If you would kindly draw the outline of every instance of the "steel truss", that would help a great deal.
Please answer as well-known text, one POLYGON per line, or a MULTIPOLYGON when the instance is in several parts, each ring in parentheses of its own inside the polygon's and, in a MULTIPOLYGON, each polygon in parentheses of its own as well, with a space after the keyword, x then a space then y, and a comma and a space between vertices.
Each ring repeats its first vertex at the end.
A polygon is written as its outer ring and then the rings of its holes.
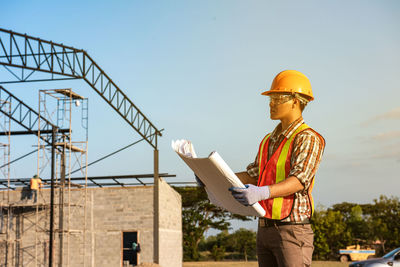
MULTIPOLYGON (((39 136, 45 142, 49 145, 51 145, 51 135, 53 127, 58 128, 58 127, 46 119, 42 117, 40 125, 39 127, 39 121, 40 115, 33 109, 23 102, 23 101, 16 97, 0 85, 0 98, 2 101, 0 104, 0 112, 7 116, 24 128, 30 133, 39 136), (6 103, 10 103, 11 107, 11 111, 7 112, 2 108, 6 103), (45 135, 39 135, 39 132, 46 133, 45 135)), ((5 134, 2 131, 0 134, 1 135, 5 134)), ((25 134, 22 131, 21 134, 25 134)), ((61 132, 66 132, 65 130, 61 132)))
POLYGON ((155 149, 157 149, 157 138, 161 133, 134 104, 94 60, 90 57, 86 51, 50 41, 48 41, 0 28, 0 63, 11 75, 12 80, 4 81, 0 81, 0 84, 40 81, 48 81, 72 79, 82 79, 94 89, 119 115, 155 149))

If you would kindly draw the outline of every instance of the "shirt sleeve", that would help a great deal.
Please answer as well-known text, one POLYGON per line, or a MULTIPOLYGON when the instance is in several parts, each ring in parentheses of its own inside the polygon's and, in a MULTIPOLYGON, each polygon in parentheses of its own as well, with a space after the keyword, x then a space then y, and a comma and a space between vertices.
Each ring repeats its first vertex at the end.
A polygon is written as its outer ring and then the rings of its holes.
POLYGON ((311 130, 305 130, 297 135, 294 141, 292 154, 291 159, 291 168, 289 176, 293 176, 297 177, 304 187, 304 190, 300 193, 304 193, 307 191, 318 168, 321 160, 325 145, 324 139, 311 130))
POLYGON ((259 175, 259 167, 258 160, 258 156, 257 154, 255 161, 249 164, 246 169, 247 169, 247 173, 248 173, 250 177, 258 179, 259 175))

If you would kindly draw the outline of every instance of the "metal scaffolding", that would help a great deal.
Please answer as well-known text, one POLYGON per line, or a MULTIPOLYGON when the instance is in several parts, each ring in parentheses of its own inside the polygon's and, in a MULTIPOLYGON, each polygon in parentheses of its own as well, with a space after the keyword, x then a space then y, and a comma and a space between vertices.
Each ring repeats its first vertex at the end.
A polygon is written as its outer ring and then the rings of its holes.
MULTIPOLYGON (((0 84, 78 79, 82 79, 129 125, 154 149, 153 159, 154 199, 154 262, 159 263, 159 183, 160 179, 159 170, 159 162, 158 139, 162 134, 128 97, 93 59, 88 55, 86 51, 50 41, 0 28, 0 64, 9 75, 7 79, 0 82, 0 84)), ((72 153, 79 153, 74 151, 72 141, 67 139, 59 140, 64 146, 54 144, 56 138, 60 138, 63 129, 52 127, 42 130, 43 124, 36 130, 28 126, 30 132, 39 136, 38 141, 38 147, 39 151, 47 145, 51 145, 53 151, 52 155, 58 155, 60 149, 72 153)), ((55 158, 45 158, 45 154, 38 152, 38 174, 41 168, 39 162, 49 161, 54 168, 60 164, 55 164, 56 160, 60 161, 59 156, 55 158)), ((51 180, 53 191, 57 169, 54 170, 51 180)), ((52 258, 50 254, 49 259, 49 266, 52 266, 52 258)), ((87 142, 82 150, 87 151, 87 142)), ((47 125, 58 125, 57 121, 47 125)), ((66 178, 66 183, 70 186, 71 182, 66 178)), ((51 235, 54 230, 49 230, 51 235)), ((49 244, 49 250, 53 246, 49 244)), ((15 132, 12 134, 21 134, 15 132)), ((49 206, 53 207, 54 203, 49 206)), ((28 117, 20 117, 24 119, 28 117)))
MULTIPOLYGON (((39 129, 42 118, 56 124, 58 128, 67 129, 68 133, 64 134, 53 132, 51 151, 51 188, 50 205, 51 209, 50 222, 49 266, 55 261, 60 266, 70 266, 70 239, 75 238, 74 245, 79 247, 83 250, 82 259, 83 266, 86 266, 86 223, 87 185, 87 162, 88 140, 88 100, 75 93, 70 89, 54 89, 50 90, 40 90, 39 95, 39 129), (84 183, 80 187, 73 196, 71 191, 74 186, 71 180, 71 171, 77 167, 84 179, 84 183), (74 124, 74 133, 80 133, 81 140, 77 140, 72 133, 73 123, 73 110, 80 109, 81 117, 80 123, 74 124), (73 216, 84 216, 83 224, 76 223, 78 220, 73 216), (51 233, 58 233, 58 242, 53 242, 55 238, 51 233), (54 253, 57 249, 58 253, 58 257, 57 261, 54 258, 54 253), (58 223, 55 222, 55 212, 58 212, 58 223), (54 209, 55 205, 58 206, 58 210, 54 209)), ((38 140, 38 174, 42 175, 49 164, 47 155, 49 148, 43 140, 48 140, 39 131, 38 140)))
POLYGON ((9 263, 10 255, 12 252, 12 247, 14 243, 11 236, 10 229, 12 226, 12 210, 5 207, 8 207, 10 203, 10 168, 8 164, 10 161, 10 147, 11 143, 10 134, 11 128, 10 117, 5 114, 10 115, 11 111, 11 103, 7 101, 0 99, 0 111, 0 129, 6 134, 0 138, 0 154, 2 165, 7 165, 1 169, 1 179, 6 184, 4 184, 7 188, 7 194, 3 194, 0 204, 0 213, 1 218, 0 227, 0 234, 4 236, 3 241, 0 245, 1 251, 5 252, 4 253, 4 258, 0 258, 0 264, 5 266, 9 263))
MULTIPOLYGON (((5 154, 4 161, 0 169, 4 177, 0 180, 3 186, 7 183, 5 187, 7 190, 3 195, 3 199, 1 207, 2 217, 2 221, 7 223, 5 234, 6 238, 1 239, 7 243, 4 246, 4 253, 1 254, 0 260, 3 261, 4 266, 23 266, 22 258, 24 254, 29 255, 31 262, 35 262, 37 267, 39 262, 46 262, 46 258, 40 260, 37 256, 37 248, 41 241, 36 234, 40 231, 45 233, 45 227, 40 226, 39 222, 46 217, 46 209, 49 206, 44 203, 29 203, 25 202, 32 196, 32 191, 28 190, 21 191, 21 199, 10 198, 11 190, 16 190, 9 177, 10 169, 10 148, 11 136, 14 132, 11 131, 11 121, 13 121, 27 130, 17 134, 35 134, 42 138, 38 133, 42 130, 47 133, 49 127, 55 128, 50 122, 46 121, 42 122, 43 129, 37 123, 40 115, 34 111, 28 106, 10 93, 2 87, 0 87, 0 116, 4 118, 4 123, 5 127, 1 127, 1 134, 2 138, 8 138, 8 152, 5 154), (32 247, 25 247, 22 240, 24 221, 30 222, 29 228, 35 228, 35 239, 32 247)), ((47 138, 40 140, 47 144, 52 141, 47 138)), ((44 240, 43 244, 47 246, 48 241, 44 240)))
POLYGON ((0 121, 2 160, 0 184, 6 192, 1 200, 1 221, 2 225, 0 233, 5 235, 1 249, 0 265, 9 266, 22 266, 22 264, 34 264, 34 266, 53 266, 54 261, 59 266, 70 266, 70 243, 71 233, 73 233, 74 245, 79 247, 83 252, 81 262, 86 265, 85 247, 86 243, 87 163, 88 121, 88 100, 73 93, 71 89, 40 90, 39 95, 39 112, 36 112, 16 97, 0 86, 0 121), (40 189, 37 201, 29 202, 32 193, 29 187, 29 179, 25 179, 23 185, 29 189, 21 192, 21 200, 15 199, 10 199, 10 191, 15 190, 18 183, 14 179, 10 179, 10 138, 13 133, 10 124, 11 120, 28 130, 17 134, 37 134, 37 177, 51 177, 43 180, 50 187, 51 193, 50 197, 42 194, 40 189), (73 109, 80 107, 81 119, 79 124, 81 131, 74 124, 75 133, 81 133, 82 140, 76 141, 72 135, 72 125, 73 109), (79 188, 72 198, 71 191, 73 186, 71 174, 71 169, 76 169, 83 176, 79 188), (22 243, 22 236, 24 224, 28 229, 34 229, 34 241, 27 246, 22 243), (74 216, 84 216, 83 224, 74 223, 74 216), (54 259, 54 253, 57 249, 58 258, 54 259), (50 223, 46 223, 46 218, 50 217, 50 223), (16 108, 11 108, 12 103, 16 108), (26 197, 26 192, 30 196, 26 197), (57 214, 58 220, 55 220, 57 214))

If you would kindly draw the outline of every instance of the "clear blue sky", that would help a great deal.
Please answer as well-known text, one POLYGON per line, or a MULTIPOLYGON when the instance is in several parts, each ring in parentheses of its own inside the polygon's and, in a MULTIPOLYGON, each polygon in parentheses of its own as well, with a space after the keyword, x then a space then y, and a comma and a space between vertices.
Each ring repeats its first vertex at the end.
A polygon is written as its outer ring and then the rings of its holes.
MULTIPOLYGON (((388 1, 284 1, 277 3, 272 1, 194 0, 190 1, 70 1, 66 3, 50 1, 6 1, 1 4, 0 27, 85 49, 156 126, 165 130, 160 142, 160 171, 177 174, 177 181, 193 181, 192 173, 170 148, 170 140, 184 138, 192 141, 200 156, 206 156, 213 150, 217 150, 234 171, 241 171, 255 157, 260 139, 278 124, 269 119, 267 99, 259 94, 269 86, 274 76, 283 69, 296 69, 306 74, 312 82, 315 99, 304 111, 305 121, 325 137, 327 144, 323 160, 317 175, 314 196, 317 203, 327 206, 344 201, 364 203, 370 202, 381 194, 399 196, 400 136, 400 33, 400 1, 388 1)), ((90 101, 89 162, 132 142, 140 138, 82 81, 60 83, 32 83, 28 85, 7 85, 16 95, 37 106, 37 89, 71 87, 90 101)), ((152 148, 143 143, 88 170, 90 175, 104 175, 152 172, 152 148)), ((12 169, 12 177, 30 176, 32 172, 25 167, 12 169)), ((18 151, 36 143, 34 138, 30 141, 13 140, 18 151)), ((9 74, 0 69, 0 77, 3 81, 9 74)))

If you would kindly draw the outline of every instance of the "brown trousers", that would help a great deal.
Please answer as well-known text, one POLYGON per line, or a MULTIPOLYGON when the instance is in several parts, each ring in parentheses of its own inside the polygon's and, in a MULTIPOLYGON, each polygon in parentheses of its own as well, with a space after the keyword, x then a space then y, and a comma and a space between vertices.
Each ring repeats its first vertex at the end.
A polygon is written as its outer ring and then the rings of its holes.
POLYGON ((313 248, 313 241, 314 235, 310 224, 300 225, 287 225, 264 227, 258 227, 257 238, 257 252, 259 267, 294 267, 311 266, 313 248))

